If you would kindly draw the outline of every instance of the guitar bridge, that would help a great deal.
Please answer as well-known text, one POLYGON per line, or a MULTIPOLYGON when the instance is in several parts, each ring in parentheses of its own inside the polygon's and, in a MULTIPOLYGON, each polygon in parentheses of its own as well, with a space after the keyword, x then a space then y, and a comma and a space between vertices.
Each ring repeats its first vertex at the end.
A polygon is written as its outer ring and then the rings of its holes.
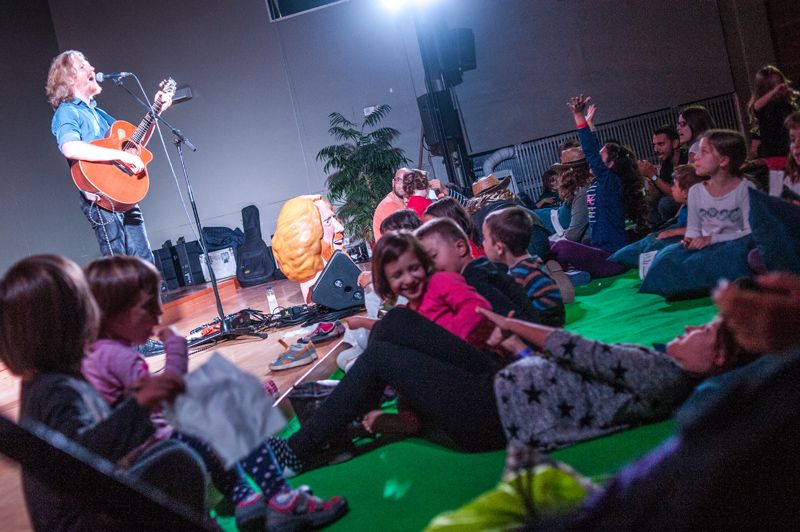
POLYGON ((125 173, 129 176, 133 176, 134 175, 132 171, 126 166, 120 162, 114 161, 112 164, 121 171, 125 173))

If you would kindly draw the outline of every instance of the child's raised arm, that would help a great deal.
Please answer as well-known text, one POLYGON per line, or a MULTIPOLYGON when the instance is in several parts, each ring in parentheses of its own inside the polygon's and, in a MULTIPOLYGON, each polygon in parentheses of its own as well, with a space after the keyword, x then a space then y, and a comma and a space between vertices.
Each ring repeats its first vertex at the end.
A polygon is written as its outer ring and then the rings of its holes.
POLYGON ((476 312, 489 319, 498 328, 509 333, 517 335, 538 350, 543 350, 546 339, 555 329, 551 327, 524 321, 510 317, 506 317, 485 308, 476 308, 476 312))

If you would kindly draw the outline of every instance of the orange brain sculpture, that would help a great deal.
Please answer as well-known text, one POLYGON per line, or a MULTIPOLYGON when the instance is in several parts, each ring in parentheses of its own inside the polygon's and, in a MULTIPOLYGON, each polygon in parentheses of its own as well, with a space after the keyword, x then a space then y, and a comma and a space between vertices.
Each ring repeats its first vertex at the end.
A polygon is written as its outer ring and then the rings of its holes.
POLYGON ((324 199, 319 195, 303 195, 288 200, 283 206, 279 214, 275 233, 272 239, 272 244, 275 257, 281 270, 288 279, 297 282, 304 282, 313 278, 324 266, 322 251, 323 228, 319 211, 313 202, 324 199))

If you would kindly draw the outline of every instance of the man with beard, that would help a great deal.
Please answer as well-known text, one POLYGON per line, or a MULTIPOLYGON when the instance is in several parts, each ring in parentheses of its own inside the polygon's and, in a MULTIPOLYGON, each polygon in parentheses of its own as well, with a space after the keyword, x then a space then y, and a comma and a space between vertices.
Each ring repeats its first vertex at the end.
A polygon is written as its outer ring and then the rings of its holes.
MULTIPOLYGON (((95 140, 105 138, 114 122, 113 118, 97 106, 94 99, 102 90, 96 79, 95 70, 82 53, 74 50, 67 50, 53 59, 48 75, 46 90, 48 101, 54 110, 51 128, 61 152, 68 160, 71 167, 79 161, 100 162, 112 162, 136 175, 144 171, 145 165, 135 150, 121 150, 90 144, 95 140)), ((123 212, 108 210, 100 207, 103 198, 91 192, 80 191, 80 206, 95 233, 102 255, 132 255, 153 262, 153 257, 145 229, 142 213, 137 204, 123 212)), ((171 93, 161 91, 156 96, 156 100, 161 102, 159 113, 171 105, 171 93)), ((152 132, 153 121, 143 137, 142 146, 146 144, 152 132)))
POLYGON ((383 220, 388 216, 397 211, 405 208, 403 185, 403 178, 406 173, 410 172, 409 168, 404 167, 397 170, 392 181, 392 189, 377 206, 373 216, 373 232, 375 241, 379 240, 381 235, 380 226, 383 220))
POLYGON ((680 148, 680 142, 677 130, 673 127, 666 125, 656 130, 653 135, 653 148, 661 167, 657 169, 650 161, 640 161, 639 167, 642 175, 652 183, 648 193, 649 220, 651 227, 656 228, 671 219, 677 212, 681 205, 672 199, 671 189, 673 180, 672 173, 676 166, 688 163, 688 154, 680 148))

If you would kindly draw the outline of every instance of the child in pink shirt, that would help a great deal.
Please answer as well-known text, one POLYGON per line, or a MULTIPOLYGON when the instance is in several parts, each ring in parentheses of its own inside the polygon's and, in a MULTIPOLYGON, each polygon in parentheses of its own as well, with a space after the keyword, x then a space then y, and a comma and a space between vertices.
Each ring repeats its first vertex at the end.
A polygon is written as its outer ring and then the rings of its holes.
MULTIPOLYGON (((171 327, 158 327, 162 311, 160 301, 160 275, 153 265, 135 257, 118 255, 91 262, 86 269, 86 277, 102 314, 99 337, 82 363, 82 373, 108 404, 114 404, 129 394, 133 381, 151 374, 146 359, 133 347, 146 342, 156 328, 166 350, 165 373, 185 373, 188 365, 187 341, 171 327)), ((207 443, 175 430, 157 413, 151 418, 157 430, 154 439, 176 438, 193 448, 205 462, 215 486, 234 504, 237 526, 241 529, 268 520, 271 525, 291 524, 299 528, 322 526, 339 518, 347 511, 347 502, 340 497, 323 500, 313 496, 308 490, 289 488, 268 444, 263 444, 233 468, 226 470, 219 458, 207 443), (248 483, 245 470, 264 493, 259 495, 248 483)))

